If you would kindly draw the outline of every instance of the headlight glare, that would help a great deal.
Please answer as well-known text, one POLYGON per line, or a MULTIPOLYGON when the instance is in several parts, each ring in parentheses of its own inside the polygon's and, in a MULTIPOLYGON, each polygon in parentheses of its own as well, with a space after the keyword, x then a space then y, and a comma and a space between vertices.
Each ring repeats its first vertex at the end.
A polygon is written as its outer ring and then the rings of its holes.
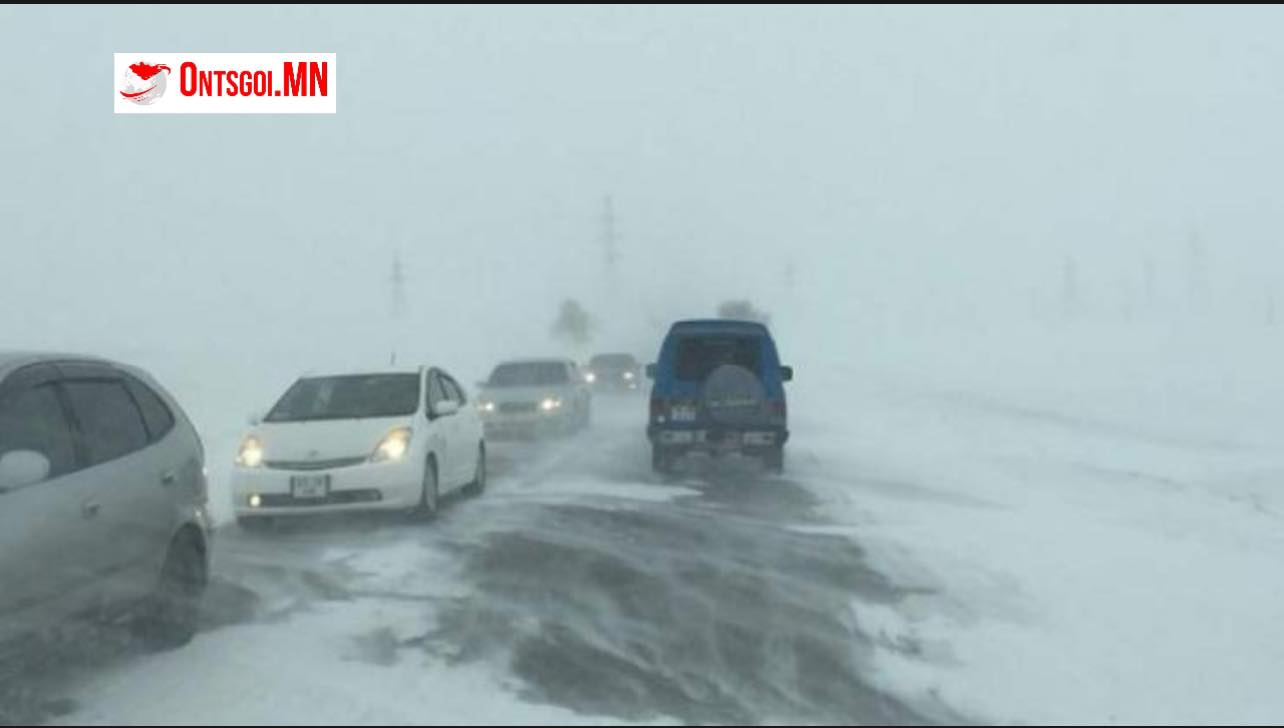
POLYGON ((412 431, 406 427, 401 427, 392 430, 378 443, 371 458, 372 462, 383 462, 400 460, 407 454, 412 436, 412 431))
POLYGON ((264 452, 261 442, 255 436, 247 436, 243 441, 239 449, 237 457, 235 462, 238 466, 250 468, 256 468, 261 466, 264 458, 264 452))

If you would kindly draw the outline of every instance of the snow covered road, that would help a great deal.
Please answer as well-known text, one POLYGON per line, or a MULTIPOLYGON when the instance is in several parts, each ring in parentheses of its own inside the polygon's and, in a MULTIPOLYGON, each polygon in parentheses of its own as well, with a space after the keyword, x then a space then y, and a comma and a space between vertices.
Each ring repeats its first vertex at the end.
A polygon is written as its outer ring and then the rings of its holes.
POLYGON ((142 655, 107 628, 91 649, 78 641, 46 653, 9 691, 23 718, 72 723, 622 723, 1271 722, 1284 714, 1276 683, 1284 668, 1284 586, 1277 566, 1284 558, 1284 460, 1264 429, 1235 429, 1248 415, 1147 420, 1145 401, 1103 397, 1054 400, 996 388, 902 387, 895 381, 835 373, 832 389, 822 380, 795 398, 795 432, 786 477, 766 476, 751 462, 696 463, 671 481, 651 474, 642 430, 645 400, 598 401, 594 429, 568 441, 492 443, 492 485, 482 497, 456 500, 427 526, 392 518, 308 520, 259 535, 222 527, 204 630, 190 647, 164 655, 142 655), (835 397, 839 382, 864 381, 835 397))
POLYGON ((848 608, 853 600, 889 606, 904 597, 899 588, 868 565, 858 544, 849 538, 805 531, 827 523, 813 494, 794 479, 763 476, 754 462, 697 465, 669 483, 652 476, 642 430, 644 398, 599 401, 594 429, 568 441, 495 443, 492 447, 492 482, 483 497, 453 501, 431 525, 391 518, 312 520, 253 535, 229 525, 218 532, 216 578, 207 603, 207 628, 189 648, 156 657, 120 650, 85 670, 78 654, 47 670, 34 702, 69 722, 149 723, 160 722, 484 723, 489 722, 919 722, 933 718, 893 698, 866 680, 872 646, 848 608))

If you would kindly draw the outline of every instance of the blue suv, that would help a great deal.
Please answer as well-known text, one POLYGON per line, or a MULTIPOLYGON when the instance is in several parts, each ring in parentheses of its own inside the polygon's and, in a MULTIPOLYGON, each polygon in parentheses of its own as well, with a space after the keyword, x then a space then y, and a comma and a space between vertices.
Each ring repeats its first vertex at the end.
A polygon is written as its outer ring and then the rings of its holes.
POLYGON ((792 380, 792 368, 781 365, 774 342, 765 324, 749 321, 717 319, 681 321, 673 324, 662 345, 657 362, 647 366, 647 374, 653 381, 647 434, 652 446, 652 467, 658 472, 671 473, 678 459, 692 451, 716 455, 734 452, 761 457, 766 467, 773 472, 784 471, 784 446, 788 438, 786 397, 782 383, 792 380))

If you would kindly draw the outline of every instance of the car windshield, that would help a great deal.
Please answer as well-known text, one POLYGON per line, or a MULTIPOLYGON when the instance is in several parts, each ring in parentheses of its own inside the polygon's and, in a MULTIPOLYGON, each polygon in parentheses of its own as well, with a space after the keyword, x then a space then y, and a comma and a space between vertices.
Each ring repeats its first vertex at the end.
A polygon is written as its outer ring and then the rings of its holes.
POLYGON ((515 363, 503 364, 495 368, 487 382, 488 387, 523 387, 554 386, 568 383, 569 379, 566 365, 559 362, 531 362, 529 363, 515 363))
POLYGON ((417 411, 419 402, 420 378, 418 374, 385 374, 324 377, 300 379, 285 393, 264 419, 268 422, 291 422, 321 420, 374 418, 412 415, 417 411))
POLYGON ((702 381, 719 366, 730 365, 742 367, 755 373, 759 371, 762 345, 760 338, 754 337, 722 335, 685 336, 678 341, 675 374, 678 379, 686 381, 702 381))
POLYGON ((623 354, 608 354, 593 357, 590 362, 591 367, 597 369, 624 369, 636 366, 636 360, 631 355, 623 354))

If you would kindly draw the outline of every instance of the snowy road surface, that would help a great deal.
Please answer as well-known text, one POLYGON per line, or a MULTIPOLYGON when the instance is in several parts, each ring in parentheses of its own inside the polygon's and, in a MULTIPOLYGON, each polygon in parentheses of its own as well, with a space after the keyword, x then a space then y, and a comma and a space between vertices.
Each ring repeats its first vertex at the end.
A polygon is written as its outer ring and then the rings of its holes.
POLYGON ((189 648, 167 655, 116 654, 85 670, 75 648, 34 685, 33 704, 73 722, 359 722, 620 721, 723 723, 771 721, 903 723, 930 719, 868 682, 870 646, 848 608, 853 600, 892 605, 903 598, 902 590, 868 565, 858 544, 846 537, 807 533, 800 527, 825 524, 813 495, 795 480, 765 476, 753 462, 694 465, 685 476, 666 482, 652 475, 642 430, 644 398, 599 401, 594 429, 569 441, 493 443, 491 485, 483 497, 453 501, 435 522, 425 525, 387 517, 300 522, 257 535, 229 526, 218 532, 216 578, 207 603, 207 628, 189 648))
POLYGON ((190 646, 170 654, 142 655, 107 627, 89 644, 73 639, 37 652, 5 686, 6 718, 71 723, 622 723, 1191 722, 1271 722, 1284 716, 1277 680, 1284 667, 1283 508, 1276 490, 1284 465, 1272 444, 1195 419, 1153 420, 990 395, 871 385, 844 402, 798 395, 788 473, 774 478, 747 462, 697 463, 668 482, 651 474, 643 435, 644 398, 598 402, 593 430, 568 441, 493 443, 491 486, 480 498, 455 500, 432 525, 388 518, 306 521, 260 535, 222 527, 204 630, 190 646))

